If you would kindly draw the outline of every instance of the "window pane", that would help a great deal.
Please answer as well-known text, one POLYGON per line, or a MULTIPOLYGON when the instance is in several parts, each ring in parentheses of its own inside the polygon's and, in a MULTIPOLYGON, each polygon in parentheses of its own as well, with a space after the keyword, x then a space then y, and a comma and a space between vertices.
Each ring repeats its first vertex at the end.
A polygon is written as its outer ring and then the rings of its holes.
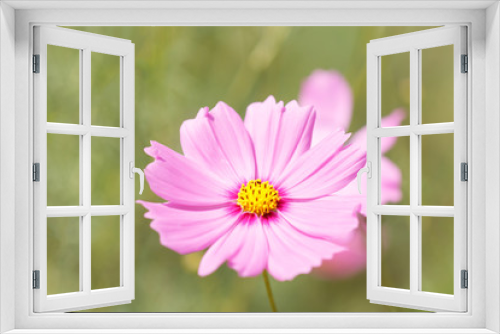
MULTIPOLYGON (((382 118, 390 114, 396 109, 402 108, 407 111, 409 110, 410 96, 410 82, 409 78, 410 72, 410 52, 405 52, 403 53, 381 56, 381 114, 382 118)), ((401 125, 409 125, 409 116, 402 120, 401 125)))
POLYGON ((454 134, 440 134, 438 135, 429 135, 421 136, 422 150, 422 205, 454 206, 454 161, 454 134))
POLYGON ((453 45, 421 50, 422 79, 422 114, 421 116, 423 124, 430 123, 449 122, 453 122, 454 118, 454 90, 453 59, 453 45))
POLYGON ((72 292, 76 292, 80 290, 79 275, 79 235, 80 217, 66 217, 62 218, 47 218, 47 294, 56 294, 72 292))
POLYGON ((79 94, 80 50, 51 45, 47 45, 47 122, 53 122, 78 124, 80 121, 79 94))
POLYGON ((381 216, 382 254, 382 286, 405 289, 410 289, 410 281, 409 277, 410 273, 410 218, 407 216, 381 216))
POLYGON ((116 56, 92 52, 91 61, 91 81, 92 89, 91 106, 92 110, 91 115, 91 123, 94 125, 120 127, 120 57, 116 56))
POLYGON ((404 137, 384 137, 380 139, 382 152, 387 152, 382 154, 380 172, 381 178, 380 182, 381 188, 381 195, 380 204, 391 204, 409 205, 409 193, 410 185, 409 181, 410 171, 410 145, 409 136, 404 137))
POLYGON ((71 205, 76 206, 80 205, 79 194, 79 136, 73 135, 47 134, 47 206, 67 206, 71 205))
POLYGON ((91 289, 100 289, 120 286, 120 216, 92 216, 91 221, 91 234, 92 238, 91 259, 91 289))
POLYGON ((450 294, 453 294, 454 244, 453 246, 454 228, 453 218, 449 217, 421 217, 422 253, 422 291, 450 294))
POLYGON ((92 205, 118 205, 121 203, 120 196, 120 143, 121 139, 117 138, 96 137, 92 137, 91 152, 92 157, 91 176, 92 180, 91 193, 92 198, 91 201, 92 205))

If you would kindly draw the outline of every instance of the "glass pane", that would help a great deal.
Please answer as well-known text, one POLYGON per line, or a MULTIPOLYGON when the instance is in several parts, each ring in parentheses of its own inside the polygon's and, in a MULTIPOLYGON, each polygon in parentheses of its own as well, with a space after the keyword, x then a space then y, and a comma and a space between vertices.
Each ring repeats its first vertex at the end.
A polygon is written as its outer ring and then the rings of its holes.
MULTIPOLYGON (((381 56, 381 114, 382 118, 389 115, 397 109, 401 109, 409 111, 410 97, 410 52, 405 52, 403 53, 381 56)), ((409 125, 409 117, 405 117, 402 121, 400 125, 409 125)))
POLYGON ((422 253, 422 291, 450 294, 453 294, 454 244, 454 219, 450 217, 421 217, 422 253))
POLYGON ((453 122, 454 118, 454 86, 453 63, 453 45, 421 50, 422 79, 422 114, 421 116, 423 124, 430 123, 449 122, 453 122))
POLYGON ((410 218, 407 216, 381 216, 381 229, 383 250, 382 254, 382 286, 405 289, 410 289, 410 281, 409 277, 410 273, 410 218))
POLYGON ((71 205, 76 206, 80 205, 79 194, 79 136, 73 135, 47 134, 47 206, 67 206, 71 205))
POLYGON ((380 174, 381 176, 381 197, 380 204, 392 204, 409 205, 409 193, 410 185, 409 181, 410 171, 410 145, 409 136, 404 137, 384 137, 380 139, 382 153, 380 174))
POLYGON ((92 137, 91 152, 92 158, 91 173, 91 201, 92 205, 118 205, 121 203, 120 196, 120 143, 121 139, 117 138, 96 137, 92 137))
POLYGON ((92 87, 91 108, 91 123, 94 125, 120 127, 120 57, 116 56, 92 52, 91 61, 91 83, 92 87))
POLYGON ((80 61, 80 50, 51 45, 47 45, 47 122, 53 122, 78 124, 80 121, 79 83, 80 61))
POLYGON ((120 216, 92 216, 91 221, 91 234, 92 238, 91 253, 91 289, 100 289, 120 286, 120 216))
POLYGON ((454 171, 453 167, 454 161, 454 134, 440 134, 438 135, 429 135, 421 136, 422 150, 422 205, 454 206, 454 171))
POLYGON ((80 291, 79 274, 79 235, 80 217, 66 217, 62 218, 47 218, 47 294, 56 294, 80 291))

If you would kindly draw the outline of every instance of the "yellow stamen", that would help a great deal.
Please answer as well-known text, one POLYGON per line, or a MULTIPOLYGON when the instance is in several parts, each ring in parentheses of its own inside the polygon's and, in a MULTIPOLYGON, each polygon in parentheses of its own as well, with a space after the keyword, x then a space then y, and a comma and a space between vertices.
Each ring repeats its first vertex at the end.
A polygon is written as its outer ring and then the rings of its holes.
POLYGON ((275 210, 280 200, 279 193, 268 181, 263 182, 259 179, 249 181, 246 185, 242 183, 238 196, 237 202, 244 212, 254 213, 261 216, 275 210))

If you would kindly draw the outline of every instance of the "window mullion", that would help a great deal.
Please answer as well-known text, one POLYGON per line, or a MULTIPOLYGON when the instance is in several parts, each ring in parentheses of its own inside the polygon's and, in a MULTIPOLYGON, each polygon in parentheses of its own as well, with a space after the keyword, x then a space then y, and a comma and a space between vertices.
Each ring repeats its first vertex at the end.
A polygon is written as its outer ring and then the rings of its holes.
POLYGON ((134 179, 129 175, 130 161, 134 165, 135 156, 134 149, 135 138, 134 133, 135 124, 134 109, 134 65, 135 61, 133 45, 131 45, 131 52, 121 57, 121 125, 125 130, 130 131, 128 135, 122 139, 121 144, 121 179, 122 185, 121 192, 123 203, 128 209, 128 213, 122 216, 121 223, 121 285, 130 292, 130 298, 134 299, 134 293, 133 288, 135 279, 134 274, 134 233, 135 229, 134 224, 134 217, 135 213, 134 206, 135 197, 134 188, 134 179))
POLYGON ((418 49, 414 48, 410 50, 410 127, 412 130, 410 134, 410 206, 411 210, 410 219, 410 289, 411 293, 415 293, 419 290, 420 272, 420 257, 421 249, 420 245, 419 218, 412 210, 419 205, 420 181, 419 136, 413 131, 419 122, 419 115, 420 75, 420 66, 419 53, 418 49))
MULTIPOLYGON (((91 218, 90 211, 82 217, 82 234, 80 235, 81 259, 81 269, 80 276, 83 282, 83 291, 87 293, 91 292, 91 218)), ((86 127, 91 127, 91 50, 87 48, 82 50, 81 83, 81 87, 82 125, 86 127)), ((88 132, 82 136, 81 158, 80 162, 82 173, 81 181, 82 197, 82 205, 90 209, 91 203, 91 134, 88 132)))
MULTIPOLYGON (((418 84, 417 98, 416 103, 418 108, 414 111, 418 112, 416 116, 417 123, 414 128, 415 129, 414 134, 416 136, 417 150, 417 170, 418 174, 417 176, 418 180, 417 185, 417 206, 414 207, 413 214, 418 214, 417 207, 420 208, 422 204, 422 135, 426 133, 426 130, 418 132, 418 128, 425 128, 422 123, 422 50, 416 50, 418 70, 416 71, 418 84)), ((422 250, 422 214, 416 215, 418 227, 418 239, 417 243, 418 247, 418 291, 422 291, 422 257, 423 259, 422 250)), ((442 124, 441 132, 447 126, 447 131, 450 131, 450 124, 442 124)), ((453 131, 453 123, 451 123, 451 131, 453 131)), ((436 130, 440 127, 438 126, 436 130)))
MULTIPOLYGON (((120 271, 119 275, 120 279, 120 286, 123 287, 124 285, 125 269, 125 247, 124 238, 125 220, 123 214, 120 217, 120 234, 119 238, 120 242, 120 271)), ((125 206, 125 198, 124 194, 125 188, 125 182, 124 182, 126 178, 124 169, 128 166, 125 161, 125 156, 124 152, 125 146, 125 141, 123 137, 120 140, 120 204, 125 206)), ((120 128, 125 129, 124 122, 125 124, 124 105, 123 101, 124 95, 124 89, 123 85, 124 75, 124 61, 123 57, 120 57, 120 128)))

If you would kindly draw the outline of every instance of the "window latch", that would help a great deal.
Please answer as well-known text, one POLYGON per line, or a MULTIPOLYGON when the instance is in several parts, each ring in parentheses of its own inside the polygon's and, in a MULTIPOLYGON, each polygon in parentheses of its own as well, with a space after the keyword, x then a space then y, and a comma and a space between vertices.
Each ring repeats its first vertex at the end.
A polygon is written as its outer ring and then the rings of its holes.
POLYGON ((129 177, 132 179, 134 179, 134 173, 135 173, 139 174, 140 178, 140 189, 139 194, 142 194, 144 187, 144 172, 139 168, 134 167, 134 165, 133 161, 130 161, 129 164, 129 177))
POLYGON ((372 175, 371 168, 371 162, 367 162, 366 167, 359 170, 357 174, 357 180, 358 190, 360 194, 362 193, 361 186, 361 178, 362 174, 366 172, 367 174, 368 179, 371 179, 372 175))

